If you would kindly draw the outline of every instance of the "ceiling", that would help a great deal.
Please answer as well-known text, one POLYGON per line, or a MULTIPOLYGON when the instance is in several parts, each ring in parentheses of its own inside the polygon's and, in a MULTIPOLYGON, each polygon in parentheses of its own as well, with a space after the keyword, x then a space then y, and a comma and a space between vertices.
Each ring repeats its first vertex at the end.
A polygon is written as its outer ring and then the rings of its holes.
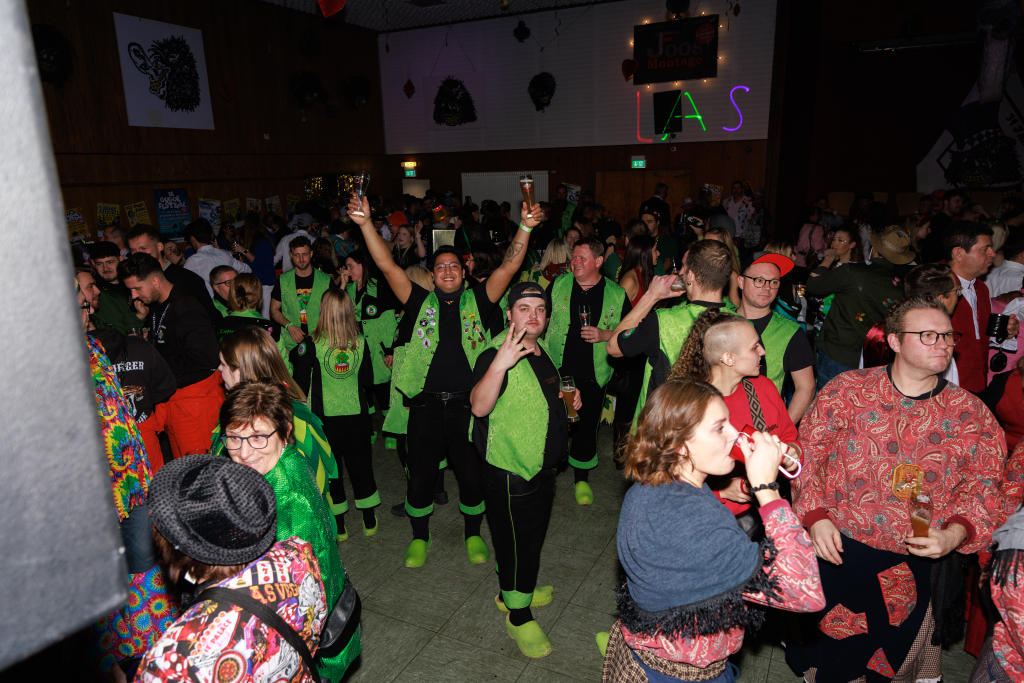
MULTIPOLYGON (((614 0, 510 0, 508 9, 502 10, 499 0, 399 0, 348 0, 345 8, 329 19, 382 32, 389 32, 489 18, 521 14, 618 1, 614 0), (436 5, 420 8, 419 4, 436 5)), ((323 16, 316 0, 262 0, 279 6, 323 16)))

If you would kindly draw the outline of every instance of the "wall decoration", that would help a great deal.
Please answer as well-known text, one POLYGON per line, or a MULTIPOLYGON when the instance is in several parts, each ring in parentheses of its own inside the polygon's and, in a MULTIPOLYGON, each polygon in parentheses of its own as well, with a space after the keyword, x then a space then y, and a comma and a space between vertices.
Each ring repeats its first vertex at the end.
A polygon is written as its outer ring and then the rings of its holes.
POLYGON ((425 120, 427 130, 449 130, 454 128, 467 129, 483 128, 485 124, 485 78, 483 72, 466 72, 439 76, 431 76, 423 78, 425 120))
POLYGON ((931 192, 939 188, 963 187, 976 188, 1003 188, 1017 184, 1024 180, 1024 104, 1024 88, 1018 75, 1013 73, 1008 79, 1001 100, 988 104, 981 104, 978 84, 973 87, 962 105, 924 159, 917 167, 917 187, 920 192, 931 192))
POLYGON ((199 198, 199 217, 207 220, 214 229, 219 229, 221 222, 221 202, 218 200, 199 198))
POLYGON ((344 98, 353 109, 357 109, 367 104, 370 98, 372 91, 372 87, 370 81, 362 76, 355 75, 347 77, 342 86, 344 98))
POLYGON ((404 84, 402 89, 408 99, 411 99, 414 94, 416 90, 415 86, 410 76, 405 84, 404 84))
POLYGON ((179 238, 184 236, 184 228, 191 220, 187 192, 184 188, 154 190, 157 218, 161 235, 170 238, 179 238))
POLYGON ((329 17, 343 9, 346 3, 346 0, 318 0, 318 3, 325 17, 329 17))
POLYGON ((82 239, 89 234, 89 228, 85 222, 83 210, 79 207, 70 209, 66 212, 65 217, 66 227, 69 239, 74 241, 82 239))
POLYGON ((234 223, 241 220, 242 216, 239 216, 240 210, 240 199, 232 199, 222 202, 222 221, 229 223, 234 223))
POLYGON ((627 59, 622 62, 621 69, 624 79, 628 82, 635 74, 640 66, 639 61, 634 59, 627 59))
POLYGON ((276 196, 267 197, 265 200, 268 212, 273 213, 278 216, 283 216, 281 209, 281 204, 279 196, 275 195, 276 196))
POLYGON ((153 225, 144 201, 134 203, 125 206, 125 211, 128 218, 130 226, 133 227, 139 224, 149 225, 153 225))
POLYGON ((98 232, 102 232, 107 227, 120 225, 120 206, 117 204, 97 203, 97 228, 98 232))
POLYGON ((532 78, 528 86, 528 92, 533 103, 537 111, 543 112, 550 104, 556 88, 556 81, 553 75, 548 72, 541 72, 532 78))
POLYGON ((246 203, 246 212, 260 214, 262 210, 262 200, 254 198, 247 198, 246 203))
POLYGON ((642 84, 717 77, 719 16, 715 14, 667 22, 634 26, 633 57, 640 63, 633 79, 634 84, 642 84))
POLYGON ((294 195, 286 194, 286 200, 287 204, 286 211, 289 217, 295 210, 296 203, 300 201, 300 197, 294 195))
POLYGON ((290 78, 290 88, 302 108, 310 107, 319 102, 326 102, 329 97, 329 93, 324 88, 318 76, 310 70, 293 72, 290 78))
POLYGON ((513 31, 513 35, 518 42, 522 43, 531 36, 531 30, 526 26, 524 21, 520 20, 517 26, 513 31))
POLYGON ((72 46, 65 36, 56 28, 50 25, 38 24, 32 26, 32 33, 41 82, 61 87, 70 80, 74 69, 74 54, 72 46))
POLYGON ((206 129, 212 130, 214 126, 201 30, 114 13, 116 35, 128 116, 130 126, 206 129))
POLYGON ((300 42, 299 51, 302 56, 308 59, 312 59, 319 56, 321 52, 321 43, 315 36, 312 30, 306 30, 300 42))

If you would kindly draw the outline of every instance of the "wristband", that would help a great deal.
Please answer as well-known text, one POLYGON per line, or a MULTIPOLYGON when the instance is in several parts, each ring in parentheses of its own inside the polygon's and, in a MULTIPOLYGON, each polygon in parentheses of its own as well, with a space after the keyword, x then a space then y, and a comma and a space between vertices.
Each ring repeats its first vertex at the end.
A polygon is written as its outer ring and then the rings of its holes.
POLYGON ((750 488, 750 493, 755 493, 767 489, 772 490, 777 492, 779 489, 779 484, 777 482, 773 482, 765 484, 750 488))
POLYGON ((528 228, 521 222, 519 226, 520 229, 528 233, 532 232, 533 228, 528 228))

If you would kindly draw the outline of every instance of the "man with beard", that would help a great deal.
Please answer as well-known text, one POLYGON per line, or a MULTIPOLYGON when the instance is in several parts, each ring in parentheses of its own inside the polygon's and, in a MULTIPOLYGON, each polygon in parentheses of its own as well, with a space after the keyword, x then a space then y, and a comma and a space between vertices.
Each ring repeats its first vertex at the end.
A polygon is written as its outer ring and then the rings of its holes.
MULTIPOLYGON (((214 306, 205 279, 179 265, 174 264, 167 260, 164 253, 165 248, 158 230, 151 226, 139 223, 127 233, 128 247, 133 255, 141 252, 155 258, 165 274, 165 279, 171 284, 179 287, 182 292, 193 298, 202 306, 211 322, 216 324, 222 316, 214 306)), ((145 318, 149 311, 139 310, 141 301, 136 295, 135 299, 139 302, 136 307, 139 318, 145 318)))

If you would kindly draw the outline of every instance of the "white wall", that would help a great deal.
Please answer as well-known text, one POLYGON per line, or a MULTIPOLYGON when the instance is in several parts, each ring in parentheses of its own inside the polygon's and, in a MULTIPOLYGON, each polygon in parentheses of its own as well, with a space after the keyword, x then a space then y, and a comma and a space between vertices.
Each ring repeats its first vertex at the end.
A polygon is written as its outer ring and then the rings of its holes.
POLYGON ((637 144, 637 91, 640 95, 640 137, 654 139, 652 92, 681 89, 690 92, 708 130, 703 132, 695 119, 687 119, 677 142, 760 139, 767 138, 776 6, 775 0, 742 3, 742 12, 726 24, 724 0, 704 0, 698 10, 721 15, 718 78, 638 86, 622 79, 621 62, 632 57, 633 25, 665 21, 665 0, 627 0, 620 2, 558 11, 507 17, 444 27, 405 31, 378 38, 387 151, 391 154, 531 148, 637 144), (486 120, 483 128, 425 131, 424 100, 423 77, 475 71, 486 73, 486 120), (543 113, 535 111, 526 89, 531 77, 546 69, 554 75, 558 84, 550 107, 543 113), (738 114, 730 99, 730 90, 737 85, 749 86, 749 92, 737 90, 734 96, 743 114, 743 126, 733 133, 722 129, 739 124, 738 114), (511 35, 520 17, 531 30, 531 37, 521 44, 511 35), (560 18, 562 35, 541 51, 535 39, 547 44, 560 18), (409 100, 401 88, 410 76, 417 90, 409 100))

